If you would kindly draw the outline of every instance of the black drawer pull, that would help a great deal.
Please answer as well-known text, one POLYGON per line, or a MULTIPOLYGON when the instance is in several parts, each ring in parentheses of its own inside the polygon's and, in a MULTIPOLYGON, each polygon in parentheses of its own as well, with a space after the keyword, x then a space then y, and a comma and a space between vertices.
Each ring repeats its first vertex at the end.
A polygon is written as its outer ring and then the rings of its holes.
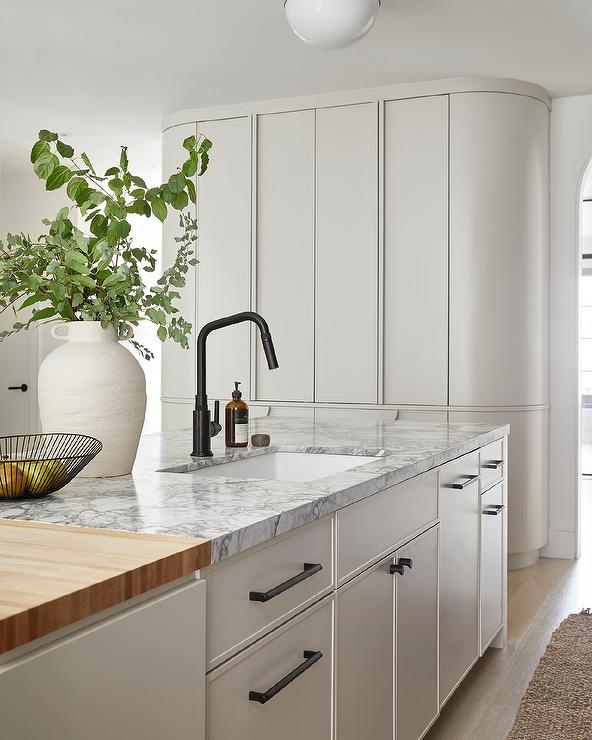
POLYGON ((465 476, 461 476, 466 478, 467 480, 460 482, 448 484, 445 487, 451 488, 457 490, 464 490, 474 483, 478 481, 480 477, 479 475, 469 475, 465 476))
POLYGON ((323 657, 323 653, 318 651, 310 651, 304 650, 303 655, 305 661, 281 679, 269 689, 265 692, 249 691, 249 701, 254 701, 261 704, 265 704, 311 667, 323 657))
POLYGON ((483 468, 494 470, 498 470, 499 468, 503 467, 504 463, 504 460, 492 460, 483 464, 483 468))
POLYGON ((303 571, 295 576, 283 582, 266 592, 252 591, 248 594, 251 601, 263 602, 267 602, 303 581, 321 571, 324 566, 320 563, 304 563, 303 571))
POLYGON ((22 384, 18 386, 10 386, 9 385, 8 390, 19 390, 25 393, 28 389, 28 385, 24 383, 22 384))
POLYGON ((504 509, 504 505, 490 505, 482 510, 482 514, 487 515, 497 516, 504 509))

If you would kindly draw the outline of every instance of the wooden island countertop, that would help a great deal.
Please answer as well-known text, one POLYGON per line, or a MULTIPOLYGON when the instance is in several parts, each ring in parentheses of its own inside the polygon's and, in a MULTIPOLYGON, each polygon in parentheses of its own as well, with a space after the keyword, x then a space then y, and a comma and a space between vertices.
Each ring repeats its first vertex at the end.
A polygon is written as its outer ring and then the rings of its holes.
POLYGON ((136 533, 42 523, 1 520, 0 525, 0 654, 8 651, 163 585, 207 566, 211 561, 211 541, 206 539, 136 533))

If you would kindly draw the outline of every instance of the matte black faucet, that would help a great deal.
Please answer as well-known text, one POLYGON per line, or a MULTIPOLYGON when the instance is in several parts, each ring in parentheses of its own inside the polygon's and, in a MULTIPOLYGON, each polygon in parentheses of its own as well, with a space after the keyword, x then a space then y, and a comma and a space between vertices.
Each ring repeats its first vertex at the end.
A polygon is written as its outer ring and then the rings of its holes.
POLYGON ((269 370, 279 368, 272 339, 267 322, 258 313, 246 311, 217 319, 203 326, 199 333, 197 340, 197 393, 195 399, 195 409, 193 413, 193 450, 191 455, 197 457, 207 457, 212 456, 211 445, 211 437, 216 436, 221 430, 219 419, 219 401, 215 401, 214 421, 211 421, 206 392, 206 340, 210 333, 215 330, 247 321, 251 321, 258 326, 269 370))

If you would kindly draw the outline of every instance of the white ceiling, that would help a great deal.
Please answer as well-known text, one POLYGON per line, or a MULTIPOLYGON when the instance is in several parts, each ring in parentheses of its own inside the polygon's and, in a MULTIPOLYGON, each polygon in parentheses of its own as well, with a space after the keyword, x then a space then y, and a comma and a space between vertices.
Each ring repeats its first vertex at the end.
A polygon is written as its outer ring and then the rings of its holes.
POLYGON ((592 92, 592 2, 588 0, 384 0, 376 23, 370 34, 356 45, 342 51, 326 51, 305 47, 286 26, 282 0, 106 0, 93 3, 76 0, 2 0, 0 7, 0 141, 28 145, 40 127, 71 132, 74 139, 134 140, 152 150, 164 115, 183 108, 453 76, 478 75, 519 78, 544 85, 553 97, 592 92))

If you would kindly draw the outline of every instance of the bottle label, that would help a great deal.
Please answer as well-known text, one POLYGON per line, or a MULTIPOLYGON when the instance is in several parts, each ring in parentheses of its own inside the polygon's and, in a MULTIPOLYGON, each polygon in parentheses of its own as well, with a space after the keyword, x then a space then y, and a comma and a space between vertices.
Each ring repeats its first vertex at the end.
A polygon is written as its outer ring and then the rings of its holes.
POLYGON ((234 409, 234 439, 235 443, 241 443, 248 444, 248 409, 234 409))

